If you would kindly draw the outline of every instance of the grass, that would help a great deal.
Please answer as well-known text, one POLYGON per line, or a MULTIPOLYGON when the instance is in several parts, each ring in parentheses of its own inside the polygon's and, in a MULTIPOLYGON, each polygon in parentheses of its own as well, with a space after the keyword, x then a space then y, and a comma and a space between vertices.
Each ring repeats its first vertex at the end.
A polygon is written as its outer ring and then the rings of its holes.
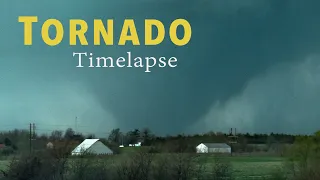
MULTIPOLYGON (((279 157, 255 156, 227 156, 225 157, 219 157, 220 160, 228 162, 232 165, 235 177, 236 176, 262 176, 269 175, 276 171, 280 169, 283 164, 285 158, 279 157)), ((210 167, 214 162, 217 157, 216 157, 212 155, 205 155, 199 157, 198 161, 203 164, 203 163, 210 167)))
MULTIPOLYGON (((235 176, 261 176, 268 175, 272 174, 275 170, 279 170, 283 164, 284 160, 284 158, 279 157, 275 157, 253 156, 246 156, 248 157, 242 156, 234 156, 232 157, 228 156, 226 157, 220 157, 221 160, 224 160, 231 163, 234 173, 235 176)), ((207 167, 209 168, 213 165, 216 158, 215 156, 211 155, 201 155, 198 159, 199 164, 203 164, 207 167)), ((10 160, 0 160, 0 169, 5 169, 10 162, 10 160)), ((115 155, 117 156, 112 156, 112 159, 116 161, 119 158, 125 158, 125 156, 123 155, 115 155)), ((128 149, 123 148, 124 151, 128 153, 135 152, 130 150, 136 148, 126 148, 128 149)), ((166 154, 161 154, 164 155, 166 154)))
POLYGON ((0 169, 2 170, 6 169, 10 162, 10 160, 0 160, 0 169))
POLYGON ((133 153, 137 152, 142 149, 148 149, 148 147, 145 147, 142 146, 138 147, 133 147, 135 148, 131 147, 124 147, 120 148, 120 154, 124 154, 133 153))
POLYGON ((282 163, 280 162, 244 162, 240 163, 238 162, 234 162, 232 163, 234 170, 234 174, 237 176, 258 176, 269 175, 271 174, 280 168, 281 168, 282 163))
MULTIPOLYGON (((283 162, 284 158, 280 157, 270 156, 224 156, 226 157, 221 157, 222 159, 227 160, 231 162, 243 163, 244 162, 248 163, 249 162, 259 162, 257 163, 266 162, 283 162)), ((215 160, 216 156, 212 155, 204 155, 199 157, 199 162, 204 162, 202 163, 208 162, 212 162, 215 160)))

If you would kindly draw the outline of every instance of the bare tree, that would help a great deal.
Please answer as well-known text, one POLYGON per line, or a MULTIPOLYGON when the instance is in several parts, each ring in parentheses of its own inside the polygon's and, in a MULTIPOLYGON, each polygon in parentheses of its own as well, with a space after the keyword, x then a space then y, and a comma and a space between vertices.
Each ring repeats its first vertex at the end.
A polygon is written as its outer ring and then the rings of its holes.
POLYGON ((108 138, 108 141, 112 142, 110 143, 115 143, 119 144, 120 143, 121 133, 119 128, 115 129, 113 129, 110 134, 108 138))
POLYGON ((73 138, 75 134, 75 132, 72 128, 68 128, 65 132, 64 137, 65 138, 69 140, 73 139, 73 138))
POLYGON ((85 137, 88 139, 95 139, 96 138, 95 134, 90 134, 85 137))
POLYGON ((58 140, 62 139, 63 133, 61 130, 55 130, 51 132, 51 136, 49 138, 53 140, 58 140))
POLYGON ((151 178, 151 174, 152 166, 151 168, 153 158, 152 155, 143 151, 139 151, 139 152, 135 154, 130 158, 126 160, 121 163, 116 168, 117 175, 120 180, 147 180, 151 178))
POLYGON ((141 130, 141 136, 143 140, 143 144, 146 145, 150 145, 151 142, 150 142, 152 138, 152 135, 150 129, 146 128, 145 128, 141 130))

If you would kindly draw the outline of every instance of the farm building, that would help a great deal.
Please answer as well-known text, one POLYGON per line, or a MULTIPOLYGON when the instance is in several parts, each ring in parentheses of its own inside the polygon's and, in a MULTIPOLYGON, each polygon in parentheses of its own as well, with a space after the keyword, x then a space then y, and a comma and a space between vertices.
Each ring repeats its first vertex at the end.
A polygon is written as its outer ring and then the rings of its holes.
POLYGON ((46 146, 48 149, 53 149, 53 143, 52 142, 48 142, 46 146))
POLYGON ((225 143, 203 143, 199 144, 196 148, 197 153, 218 153, 231 154, 231 147, 225 143))
POLYGON ((113 154, 113 151, 108 147, 101 142, 100 143, 99 139, 85 139, 82 143, 75 148, 71 153, 73 155, 80 155, 83 153, 87 153, 99 155, 109 154, 113 154))

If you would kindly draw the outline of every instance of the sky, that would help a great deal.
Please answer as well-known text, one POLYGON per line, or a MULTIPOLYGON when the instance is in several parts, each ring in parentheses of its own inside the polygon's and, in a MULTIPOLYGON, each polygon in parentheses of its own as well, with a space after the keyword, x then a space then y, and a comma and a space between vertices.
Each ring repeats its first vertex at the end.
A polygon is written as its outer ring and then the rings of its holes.
POLYGON ((27 4, 21 0, 1 0, 0 8, 0 131, 16 128, 27 128, 29 123, 35 123, 39 132, 47 133, 55 129, 65 129, 70 126, 78 131, 95 133, 99 136, 106 135, 113 127, 125 130, 147 127, 157 134, 200 133, 211 131, 228 132, 230 128, 236 128, 240 132, 284 133, 305 134, 312 133, 320 128, 320 13, 318 9, 320 1, 314 0, 200 0, 196 1, 172 0, 104 1, 65 0, 45 1, 30 0, 27 4), (192 29, 192 38, 188 45, 180 47, 174 46, 167 37, 161 45, 155 47, 135 46, 101 46, 71 47, 67 45, 68 33, 62 44, 55 47, 46 46, 42 41, 40 34, 41 24, 48 18, 55 18, 61 20, 65 26, 65 31, 68 32, 68 19, 74 18, 86 20, 89 24, 88 41, 92 41, 92 19, 115 19, 115 38, 119 37, 124 18, 131 18, 135 20, 139 35, 143 37, 144 19, 154 18, 162 21, 167 29, 174 19, 183 18, 190 22, 192 29), (139 68, 76 68, 77 60, 72 57, 72 52, 90 52, 102 56, 123 56, 130 50, 135 56, 178 57, 178 64, 176 68, 153 69, 150 74, 139 68), (40 22, 34 25, 33 46, 23 46, 23 25, 18 22, 18 16, 37 15, 40 22))

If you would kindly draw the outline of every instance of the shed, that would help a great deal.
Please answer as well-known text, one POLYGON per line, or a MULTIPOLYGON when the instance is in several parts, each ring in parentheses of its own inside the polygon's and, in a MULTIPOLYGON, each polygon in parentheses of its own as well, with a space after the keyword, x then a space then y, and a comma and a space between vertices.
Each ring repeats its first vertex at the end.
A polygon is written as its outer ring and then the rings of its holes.
POLYGON ((231 148, 228 144, 224 143, 202 143, 200 144, 196 147, 197 154, 198 153, 216 153, 231 154, 231 148))
POLYGON ((85 139, 82 143, 75 148, 71 153, 73 155, 80 155, 84 153, 88 153, 98 155, 113 154, 113 151, 108 147, 100 141, 98 140, 100 139, 85 139))
POLYGON ((53 143, 52 142, 48 142, 46 146, 48 149, 52 149, 53 147, 53 143))

